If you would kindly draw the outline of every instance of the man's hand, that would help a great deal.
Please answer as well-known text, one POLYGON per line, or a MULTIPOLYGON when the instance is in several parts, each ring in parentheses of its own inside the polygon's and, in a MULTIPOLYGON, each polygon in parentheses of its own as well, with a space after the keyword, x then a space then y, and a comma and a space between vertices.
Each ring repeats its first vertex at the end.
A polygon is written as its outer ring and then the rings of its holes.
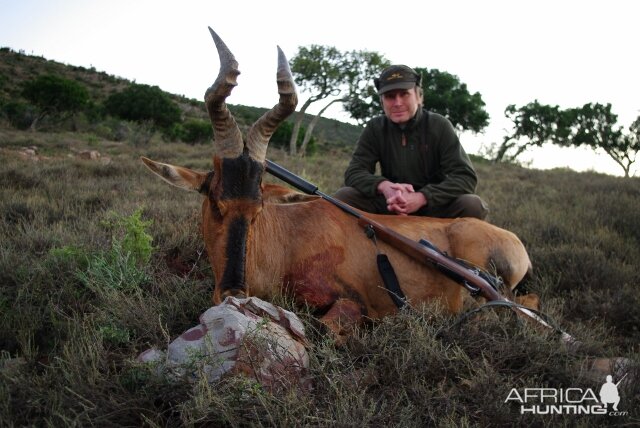
POLYGON ((427 204, 426 196, 419 192, 415 192, 411 184, 403 183, 393 183, 389 181, 383 181, 378 186, 378 191, 385 196, 388 210, 399 215, 407 215, 415 212, 427 204))

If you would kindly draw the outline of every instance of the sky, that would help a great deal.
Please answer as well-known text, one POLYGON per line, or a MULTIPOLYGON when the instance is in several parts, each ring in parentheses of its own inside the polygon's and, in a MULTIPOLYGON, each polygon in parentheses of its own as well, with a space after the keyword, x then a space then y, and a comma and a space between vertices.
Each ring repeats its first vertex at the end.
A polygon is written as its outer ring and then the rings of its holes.
MULTIPOLYGON (((456 75, 471 91, 481 93, 492 122, 483 134, 462 133, 461 141, 469 153, 481 153, 490 143, 500 143, 511 124, 503 115, 508 104, 519 106, 535 101, 568 109, 590 103, 611 103, 621 125, 628 127, 640 114, 640 25, 640 2, 625 0, 543 0, 529 1, 507 0, 405 0, 401 2, 373 0, 279 0, 234 0, 225 2, 214 0, 0 0, 0 46, 72 65, 89 67, 144 84, 157 85, 164 91, 201 100, 207 87, 215 80, 220 62, 207 28, 212 27, 228 45, 238 61, 241 75, 228 103, 271 108, 277 101, 276 68, 278 44, 290 59, 301 46, 318 45, 333 46, 342 51, 365 50, 380 52, 390 61, 415 67, 434 68, 456 75)), ((550 148, 528 152, 522 158, 536 168, 565 167, 620 175, 623 170, 605 155, 598 156, 587 150, 550 148)), ((336 103, 324 115, 346 121, 347 117, 336 103)), ((301 91, 299 106, 310 94, 301 91)))

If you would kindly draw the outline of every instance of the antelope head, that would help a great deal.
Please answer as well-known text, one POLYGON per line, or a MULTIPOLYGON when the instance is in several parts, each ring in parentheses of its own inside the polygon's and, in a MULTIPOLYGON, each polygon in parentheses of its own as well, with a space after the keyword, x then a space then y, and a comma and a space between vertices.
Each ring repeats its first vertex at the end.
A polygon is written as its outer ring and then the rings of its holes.
POLYGON ((247 249, 247 240, 251 234, 250 227, 262 210, 262 178, 265 168, 265 158, 269 140, 276 129, 296 108, 297 96, 290 68, 282 50, 278 47, 277 83, 280 101, 252 125, 244 138, 225 101, 237 84, 238 64, 230 50, 215 32, 209 28, 220 58, 220 71, 215 81, 205 94, 205 103, 213 128, 214 141, 213 170, 209 172, 200 172, 142 158, 147 167, 171 184, 189 190, 196 191, 206 196, 203 205, 202 231, 215 277, 214 303, 218 304, 228 295, 243 297, 246 292, 245 276, 247 249))

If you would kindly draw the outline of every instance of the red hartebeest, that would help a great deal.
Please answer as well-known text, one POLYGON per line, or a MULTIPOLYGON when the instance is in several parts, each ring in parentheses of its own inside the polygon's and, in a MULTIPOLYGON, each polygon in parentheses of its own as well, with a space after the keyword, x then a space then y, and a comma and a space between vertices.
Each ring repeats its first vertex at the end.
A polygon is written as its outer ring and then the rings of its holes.
MULTIPOLYGON (((376 319, 395 313, 397 309, 383 285, 376 267, 375 249, 355 219, 323 199, 300 194, 279 186, 262 184, 268 141, 278 125, 295 110, 297 99, 294 83, 286 58, 279 48, 277 79, 279 102, 249 129, 245 140, 224 102, 234 88, 239 73, 234 56, 216 33, 210 30, 220 56, 220 72, 213 85, 206 91, 205 102, 214 130, 213 172, 200 172, 143 158, 144 163, 154 172, 171 184, 201 193, 206 197, 202 207, 202 230, 215 280, 214 303, 218 304, 228 295, 241 296, 252 295, 268 300, 279 294, 291 295, 297 303, 309 305, 340 341, 364 317, 376 319)), ((530 268, 530 260, 520 240, 512 233, 482 221, 470 218, 448 219, 370 215, 373 219, 413 239, 426 238, 451 255, 497 273, 510 288, 514 288, 530 268)), ((390 257, 407 300, 413 305, 436 301, 453 313, 461 311, 464 291, 461 287, 434 269, 418 263, 381 241, 378 246, 390 257)))

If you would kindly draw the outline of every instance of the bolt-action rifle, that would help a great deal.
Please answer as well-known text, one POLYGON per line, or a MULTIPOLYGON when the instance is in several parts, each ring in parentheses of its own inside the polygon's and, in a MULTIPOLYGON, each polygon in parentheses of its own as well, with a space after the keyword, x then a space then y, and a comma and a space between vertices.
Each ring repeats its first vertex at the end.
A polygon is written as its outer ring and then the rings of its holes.
MULTIPOLYGON (((357 219, 359 225, 369 234, 374 233, 376 237, 410 257, 421 263, 435 268, 467 289, 474 296, 484 297, 488 301, 509 306, 517 313, 532 319, 546 327, 558 330, 562 335, 562 339, 566 341, 574 341, 570 335, 550 324, 534 311, 509 300, 500 294, 497 287, 501 280, 475 267, 468 265, 441 252, 430 242, 425 240, 415 241, 383 225, 351 207, 347 204, 320 191, 316 185, 294 174, 283 167, 269 160, 266 160, 266 171, 283 181, 307 194, 319 196, 357 219)), ((398 304, 397 299, 393 300, 398 304)))

